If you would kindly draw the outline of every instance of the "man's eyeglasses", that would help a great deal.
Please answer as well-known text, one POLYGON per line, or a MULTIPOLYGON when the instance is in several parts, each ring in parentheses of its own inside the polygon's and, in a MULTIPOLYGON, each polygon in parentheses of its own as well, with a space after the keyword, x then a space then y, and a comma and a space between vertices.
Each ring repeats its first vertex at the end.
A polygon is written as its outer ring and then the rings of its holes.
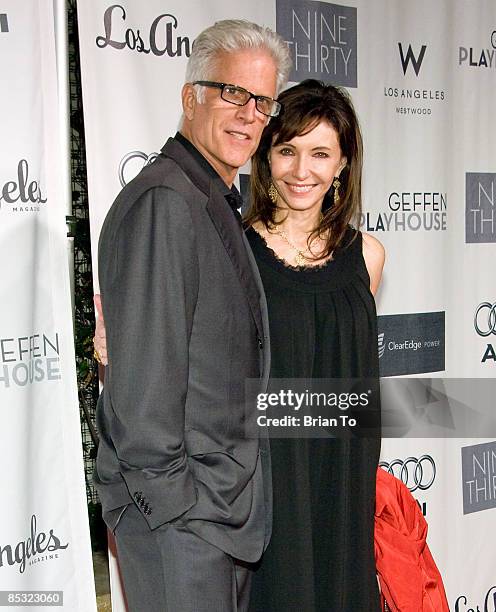
POLYGON ((260 113, 270 117, 276 117, 280 112, 281 108, 281 104, 272 98, 264 96, 256 95, 241 87, 230 84, 203 80, 193 82, 192 85, 198 85, 217 88, 221 90, 221 98, 227 102, 240 106, 246 105, 252 98, 255 100, 256 108, 260 113))

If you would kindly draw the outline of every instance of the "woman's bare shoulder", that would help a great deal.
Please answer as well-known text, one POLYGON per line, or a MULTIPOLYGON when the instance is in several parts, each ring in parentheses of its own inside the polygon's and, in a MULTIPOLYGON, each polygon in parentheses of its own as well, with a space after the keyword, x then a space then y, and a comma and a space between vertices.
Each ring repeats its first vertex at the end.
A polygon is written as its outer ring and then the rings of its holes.
POLYGON ((378 239, 371 235, 366 233, 362 233, 362 251, 364 259, 370 278, 370 288, 373 295, 377 291, 382 275, 385 259, 385 250, 383 245, 378 239))

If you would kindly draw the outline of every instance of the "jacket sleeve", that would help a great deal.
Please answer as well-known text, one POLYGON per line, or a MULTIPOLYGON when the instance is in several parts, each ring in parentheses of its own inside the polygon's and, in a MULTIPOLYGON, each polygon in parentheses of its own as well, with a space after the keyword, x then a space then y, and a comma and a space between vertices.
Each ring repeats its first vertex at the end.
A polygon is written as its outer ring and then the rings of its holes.
POLYGON ((114 415, 111 434, 120 464, 121 472, 131 496, 152 529, 172 520, 186 512, 197 501, 193 476, 188 466, 184 443, 184 425, 185 405, 188 382, 188 353, 199 283, 196 245, 191 215, 187 204, 176 192, 164 187, 156 187, 145 192, 130 208, 115 231, 107 271, 103 273, 102 300, 107 329, 109 364, 105 379, 114 415))

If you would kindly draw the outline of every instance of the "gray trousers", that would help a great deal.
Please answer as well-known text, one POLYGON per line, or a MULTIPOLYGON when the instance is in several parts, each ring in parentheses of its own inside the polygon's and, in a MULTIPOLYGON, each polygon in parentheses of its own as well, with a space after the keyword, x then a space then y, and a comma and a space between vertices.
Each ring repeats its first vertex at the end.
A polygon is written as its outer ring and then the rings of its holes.
POLYGON ((167 524, 151 531, 136 506, 133 504, 126 509, 115 530, 118 558, 122 574, 129 612, 246 612, 248 608, 252 571, 252 565, 237 561, 219 549, 190 532, 180 521, 167 524))

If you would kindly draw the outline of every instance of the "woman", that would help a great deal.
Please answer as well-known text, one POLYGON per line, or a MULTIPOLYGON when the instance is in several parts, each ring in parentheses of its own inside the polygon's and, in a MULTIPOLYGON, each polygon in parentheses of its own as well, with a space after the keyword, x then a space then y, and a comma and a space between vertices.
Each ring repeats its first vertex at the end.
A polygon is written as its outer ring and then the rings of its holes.
MULTIPOLYGON (((380 282, 385 253, 378 240, 352 229, 349 222, 357 221, 361 208, 362 140, 352 103, 344 91, 309 79, 280 95, 284 111, 265 128, 260 145, 252 161, 251 206, 245 220, 246 232, 258 264, 267 297, 271 342, 271 377, 276 378, 378 378, 376 314, 373 296, 380 282)), ((272 540, 254 577, 250 610, 254 612, 375 612, 380 609, 373 548, 375 478, 380 446, 379 440, 366 439, 348 441, 331 439, 271 439, 274 515, 272 540)), ((96 349, 105 354, 105 346, 100 339, 96 349)))
MULTIPOLYGON (((373 296, 380 282, 385 254, 378 240, 351 229, 349 222, 356 221, 361 210, 362 144, 358 121, 346 92, 310 79, 281 93, 282 115, 269 122, 252 162, 251 206, 246 219, 247 235, 257 261, 267 297, 271 343, 271 377, 276 378, 378 378, 376 314, 373 296)), ((324 612, 363 612, 380 610, 373 549, 374 492, 380 442, 369 438, 351 441, 324 439, 271 439, 274 509, 272 539, 253 581, 251 604, 252 612, 324 612)))

